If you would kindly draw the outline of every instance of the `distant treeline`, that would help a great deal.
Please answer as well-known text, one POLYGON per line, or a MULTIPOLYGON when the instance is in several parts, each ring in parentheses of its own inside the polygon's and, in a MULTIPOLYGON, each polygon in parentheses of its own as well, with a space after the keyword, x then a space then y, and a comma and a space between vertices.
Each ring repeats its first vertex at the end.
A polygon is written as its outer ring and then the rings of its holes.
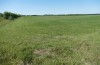
POLYGON ((5 13, 0 13, 0 17, 3 17, 5 19, 13 20, 21 16, 21 15, 9 12, 3 12, 5 13))
POLYGON ((21 15, 24 16, 78 16, 91 15, 100 15, 100 14, 46 14, 44 15, 21 15))
POLYGON ((90 15, 100 15, 100 14, 56 14, 58 15, 52 14, 46 14, 42 16, 79 16, 90 15))

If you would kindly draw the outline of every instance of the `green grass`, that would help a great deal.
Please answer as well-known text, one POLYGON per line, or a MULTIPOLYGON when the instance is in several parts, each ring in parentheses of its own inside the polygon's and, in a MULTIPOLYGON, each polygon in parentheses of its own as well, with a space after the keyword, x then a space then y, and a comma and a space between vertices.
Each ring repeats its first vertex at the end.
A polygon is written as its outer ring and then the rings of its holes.
POLYGON ((0 65, 20 65, 24 63, 24 65, 26 64, 33 65, 100 65, 100 16, 37 16, 31 17, 22 17, 6 24, 6 25, 1 24, 1 22, 3 23, 3 21, 2 20, 0 23, 0 65))
POLYGON ((10 20, 6 20, 1 17, 0 18, 0 28, 10 22, 10 20))

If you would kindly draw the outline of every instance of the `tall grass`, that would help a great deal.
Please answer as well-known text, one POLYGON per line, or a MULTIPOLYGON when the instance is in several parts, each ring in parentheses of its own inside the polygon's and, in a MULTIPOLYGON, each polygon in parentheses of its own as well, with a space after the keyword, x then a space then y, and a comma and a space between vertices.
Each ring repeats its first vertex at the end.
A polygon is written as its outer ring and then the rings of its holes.
POLYGON ((100 63, 100 39, 100 16, 37 16, 33 17, 30 16, 26 17, 22 17, 18 19, 0 27, 0 64, 3 65, 99 65, 100 63))

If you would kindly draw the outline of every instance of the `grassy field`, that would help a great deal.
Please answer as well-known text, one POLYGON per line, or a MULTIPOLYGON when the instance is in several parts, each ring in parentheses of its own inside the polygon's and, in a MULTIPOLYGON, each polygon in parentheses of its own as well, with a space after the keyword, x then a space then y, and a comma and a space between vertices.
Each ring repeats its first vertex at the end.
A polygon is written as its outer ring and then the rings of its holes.
POLYGON ((22 17, 20 18, 10 22, 6 20, 0 19, 0 65, 100 65, 100 16, 38 16, 30 17, 32 16, 28 16, 26 17, 22 17))

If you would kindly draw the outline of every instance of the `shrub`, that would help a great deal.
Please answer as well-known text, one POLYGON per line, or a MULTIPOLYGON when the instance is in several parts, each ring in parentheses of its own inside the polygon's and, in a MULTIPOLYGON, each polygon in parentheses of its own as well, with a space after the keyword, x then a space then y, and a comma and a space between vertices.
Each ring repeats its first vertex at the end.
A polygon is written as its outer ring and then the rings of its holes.
POLYGON ((0 13, 0 17, 3 17, 3 15, 4 14, 0 13))
POLYGON ((8 19, 11 20, 13 20, 13 17, 10 15, 8 19))
POLYGON ((19 15, 14 13, 8 12, 4 12, 4 19, 8 19, 12 20, 17 18, 21 16, 19 15))

